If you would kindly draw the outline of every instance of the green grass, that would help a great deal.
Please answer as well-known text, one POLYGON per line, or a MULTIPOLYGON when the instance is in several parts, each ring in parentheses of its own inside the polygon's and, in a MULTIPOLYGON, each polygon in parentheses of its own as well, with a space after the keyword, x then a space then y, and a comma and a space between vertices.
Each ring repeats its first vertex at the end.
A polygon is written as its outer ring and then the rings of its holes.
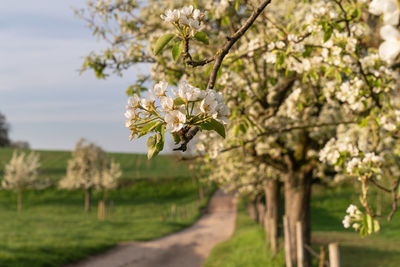
MULTIPOLYGON (((351 229, 345 229, 341 221, 345 215, 345 211, 349 204, 355 204, 359 206, 358 194, 357 189, 355 189, 348 186, 331 189, 315 187, 314 193, 312 199, 312 220, 313 240, 317 249, 318 244, 326 244, 330 242, 339 242, 342 260, 342 266, 358 266, 373 267, 377 266, 388 267, 395 267, 399 266, 400 260, 400 217, 397 213, 390 223, 383 219, 381 232, 367 237, 362 237, 351 229)), ((390 208, 388 199, 383 199, 383 213, 387 214, 390 208)), ((376 204, 374 198, 371 198, 371 203, 376 204)))
MULTIPOLYGON (((123 181, 129 181, 135 179, 160 178, 185 177, 190 177, 190 173, 187 168, 186 164, 179 162, 175 156, 169 155, 159 155, 155 158, 149 161, 147 160, 147 156, 143 154, 113 153, 109 153, 110 158, 121 164, 121 168, 123 172, 121 179, 123 181)), ((40 154, 41 167, 40 170, 40 177, 49 178, 55 182, 65 176, 67 162, 71 157, 71 151, 46 151, 34 150, 40 154)), ((6 148, 0 148, 0 177, 2 177, 4 172, 4 166, 10 159, 14 149, 6 148)))
POLYGON ((203 267, 273 267, 284 266, 283 252, 280 252, 276 257, 272 257, 271 252, 265 243, 265 234, 263 228, 251 219, 247 214, 245 201, 241 201, 238 207, 238 211, 235 230, 233 236, 229 240, 218 245, 213 249, 210 256, 203 267))
MULTIPOLYGON (((371 236, 362 237, 351 229, 344 229, 342 222, 346 210, 349 204, 359 204, 357 189, 348 186, 331 189, 314 186, 311 204, 312 240, 314 250, 318 251, 321 245, 325 246, 331 242, 339 242, 340 247, 342 267, 353 267, 357 266, 370 267, 400 267, 400 214, 396 214, 390 223, 383 219, 381 232, 371 236)), ((261 226, 250 219, 245 209, 243 200, 238 208, 238 214, 235 232, 231 239, 215 247, 206 263, 205 267, 230 266, 228 267, 267 266, 283 266, 283 253, 272 259, 270 252, 264 242, 264 232, 261 226)), ((383 211, 386 215, 390 208, 388 199, 383 199, 383 211)), ((314 257, 314 266, 319 266, 314 257)), ((376 203, 375 199, 371 197, 371 203, 376 203)))
MULTIPOLYGON (((186 165, 180 164, 171 156, 160 156, 149 162, 145 155, 123 154, 110 153, 111 157, 120 162, 124 173, 123 177, 124 183, 121 187, 108 193, 106 206, 107 216, 106 220, 102 221, 97 218, 97 201, 102 197, 100 193, 92 192, 92 209, 90 213, 84 213, 84 191, 72 191, 58 190, 54 187, 39 191, 28 190, 23 192, 23 205, 22 212, 18 214, 16 206, 17 198, 16 193, 8 191, 0 191, 0 266, 20 267, 51 266, 58 266, 78 260, 90 254, 99 253, 123 241, 146 240, 157 238, 182 229, 192 224, 200 215, 208 200, 212 190, 208 191, 207 197, 201 204, 198 200, 198 186, 191 178, 186 165), (177 212, 172 213, 173 205, 177 212)), ((42 161, 41 176, 56 181, 64 175, 67 161, 70 157, 70 152, 48 151, 39 151, 42 161)), ((12 154, 12 149, 0 149, 0 172, 12 154)))
POLYGON ((92 202, 92 211, 87 215, 83 209, 83 192, 75 191, 60 191, 53 189, 49 189, 42 191, 26 191, 23 196, 23 209, 21 213, 16 212, 16 196, 11 192, 0 192, 0 266, 56 266, 82 258, 88 255, 102 251, 113 246, 122 241, 141 240, 153 239, 181 229, 190 225, 197 219, 200 213, 196 205, 197 199, 197 188, 190 179, 184 178, 164 179, 151 179, 139 181, 128 187, 110 192, 107 205, 108 216, 105 221, 98 220, 96 207, 98 196, 95 196, 92 202), (170 213, 171 205, 175 205, 180 213, 173 217, 170 213), (110 212, 110 199, 114 203, 110 212))

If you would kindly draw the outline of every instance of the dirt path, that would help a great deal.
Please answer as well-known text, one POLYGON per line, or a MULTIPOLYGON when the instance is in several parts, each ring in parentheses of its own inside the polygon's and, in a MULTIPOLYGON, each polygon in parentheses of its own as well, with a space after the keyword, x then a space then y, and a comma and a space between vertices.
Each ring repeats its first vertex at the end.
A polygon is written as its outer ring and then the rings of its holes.
POLYGON ((218 191, 212 198, 209 205, 207 213, 200 218, 194 225, 180 232, 172 234, 162 238, 146 242, 132 242, 120 244, 115 248, 103 254, 97 256, 93 256, 69 267, 126 267, 130 266, 139 267, 196 267, 202 265, 213 247, 217 244, 228 239, 233 232, 235 224, 236 212, 236 206, 231 195, 224 194, 222 191, 218 191))

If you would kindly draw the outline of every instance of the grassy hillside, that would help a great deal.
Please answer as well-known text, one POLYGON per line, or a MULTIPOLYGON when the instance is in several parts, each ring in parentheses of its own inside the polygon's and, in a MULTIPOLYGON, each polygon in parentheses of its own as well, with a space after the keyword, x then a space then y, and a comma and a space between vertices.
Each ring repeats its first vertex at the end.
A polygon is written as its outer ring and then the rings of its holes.
MULTIPOLYGON (((121 180, 131 180, 145 178, 157 178, 190 177, 190 173, 189 173, 186 165, 177 161, 177 158, 171 155, 160 155, 148 162, 146 155, 142 154, 114 153, 109 153, 109 157, 120 163, 123 173, 121 180)), ((71 157, 71 151, 44 151, 36 150, 40 155, 41 165, 40 176, 44 178, 50 178, 53 180, 58 180, 65 175, 67 162, 71 157)), ((2 177, 4 169, 4 165, 9 161, 13 153, 13 149, 5 148, 0 148, 0 177, 2 177)))
MULTIPOLYGON (((186 166, 177 162, 172 156, 160 156, 148 163, 144 155, 120 154, 114 154, 110 156, 120 163, 124 171, 123 179, 130 182, 117 189, 109 192, 106 208, 107 212, 107 219, 103 222, 97 218, 97 202, 101 197, 99 193, 93 192, 92 209, 90 213, 84 213, 84 195, 82 191, 72 191, 58 190, 54 187, 41 191, 25 191, 23 195, 23 208, 21 213, 16 212, 16 206, 17 198, 16 193, 8 191, 0 191, 0 266, 14 267, 59 266, 82 258, 90 254, 100 252, 115 245, 119 242, 124 241, 153 239, 181 229, 191 224, 198 218, 212 191, 208 191, 207 198, 200 203, 198 199, 198 185, 191 179, 186 166)), ((67 161, 70 156, 70 152, 39 151, 42 162, 41 176, 57 180, 64 175, 67 161)), ((12 150, 6 149, 0 149, 0 165, 3 170, 3 163, 8 161, 12 154, 12 150)))

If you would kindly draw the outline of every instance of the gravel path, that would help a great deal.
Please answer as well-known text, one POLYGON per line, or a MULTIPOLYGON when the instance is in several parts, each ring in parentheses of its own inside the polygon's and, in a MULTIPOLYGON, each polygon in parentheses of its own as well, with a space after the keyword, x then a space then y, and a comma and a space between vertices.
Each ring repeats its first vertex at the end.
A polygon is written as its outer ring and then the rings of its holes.
POLYGON ((214 246, 219 243, 228 239, 232 234, 235 226, 236 210, 236 206, 232 195, 225 194, 221 191, 217 191, 211 199, 207 212, 192 226, 180 232, 174 233, 162 238, 146 242, 135 242, 123 243, 103 254, 90 257, 74 265, 69 265, 69 267, 126 267, 130 266, 139 267, 196 267, 202 265, 214 246))

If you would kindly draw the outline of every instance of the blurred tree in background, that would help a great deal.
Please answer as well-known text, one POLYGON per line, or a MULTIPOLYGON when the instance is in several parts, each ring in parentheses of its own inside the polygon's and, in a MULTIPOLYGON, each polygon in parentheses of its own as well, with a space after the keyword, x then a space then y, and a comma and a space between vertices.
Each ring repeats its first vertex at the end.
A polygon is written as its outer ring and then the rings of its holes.
POLYGON ((6 118, 1 112, 0 115, 0 147, 8 147, 10 144, 11 143, 8 135, 10 128, 9 124, 7 123, 6 118))

